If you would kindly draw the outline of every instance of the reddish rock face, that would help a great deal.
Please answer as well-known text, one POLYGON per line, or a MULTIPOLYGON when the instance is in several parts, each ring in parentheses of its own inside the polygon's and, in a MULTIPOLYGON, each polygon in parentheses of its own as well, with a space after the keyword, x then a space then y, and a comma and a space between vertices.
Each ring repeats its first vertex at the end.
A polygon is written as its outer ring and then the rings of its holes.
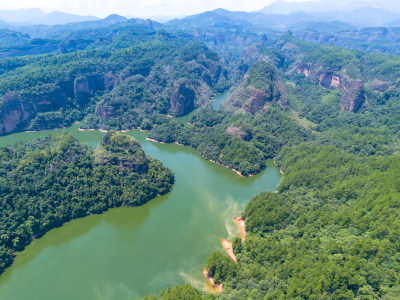
POLYGON ((365 101, 364 89, 364 84, 359 80, 350 79, 346 76, 344 76, 330 72, 326 72, 319 75, 319 84, 326 88, 332 87, 340 89, 341 93, 341 107, 342 111, 357 112, 365 101))
POLYGON ((340 87, 340 77, 336 76, 332 76, 331 85, 329 86, 333 87, 338 88, 340 87))
POLYGON ((359 80, 346 79, 342 81, 340 88, 341 92, 341 108, 343 111, 356 112, 360 109, 362 105, 365 101, 365 92, 363 83, 359 80))
POLYGON ((192 111, 195 107, 195 91, 186 83, 176 83, 172 90, 171 101, 171 107, 174 116, 179 117, 177 116, 182 116, 192 111))
POLYGON ((0 134, 6 134, 23 129, 29 119, 33 118, 38 112, 45 112, 57 110, 66 105, 67 100, 61 89, 54 86, 50 85, 45 88, 39 93, 30 93, 10 92, 4 95, 0 107, 0 134))
POLYGON ((340 86, 340 80, 338 76, 332 74, 334 73, 330 72, 325 72, 327 73, 323 73, 318 76, 319 84, 324 87, 327 88, 332 87, 336 87, 336 88, 340 86))
POLYGON ((305 77, 308 77, 306 78, 310 77, 311 73, 311 69, 308 68, 303 66, 304 67, 301 67, 297 68, 297 73, 299 74, 303 73, 305 77))
POLYGON ((27 93, 21 92, 10 92, 4 95, 0 101, 0 134, 6 134, 25 129, 29 125, 29 121, 35 117, 37 113, 53 111, 56 111, 67 104, 67 98, 75 97, 78 104, 82 105, 88 102, 91 92, 102 91, 108 89, 112 89, 114 83, 112 74, 103 74, 101 75, 94 75, 76 78, 60 82, 57 84, 49 84, 44 87, 38 92, 31 92, 27 93))
POLYGON ((359 110, 365 101, 365 94, 364 85, 362 81, 354 79, 349 78, 349 77, 338 72, 330 71, 322 71, 318 72, 311 66, 307 64, 303 64, 296 68, 296 72, 299 74, 303 73, 307 77, 311 78, 319 83, 319 85, 325 88, 335 88, 340 90, 341 94, 341 108, 343 111, 356 112, 359 110))
MULTIPOLYGON (((252 82, 251 70, 245 75, 240 85, 230 93, 225 101, 221 104, 221 110, 230 111, 238 113, 243 113, 248 112, 255 115, 258 111, 267 110, 272 102, 276 102, 285 107, 288 103, 288 97, 284 83, 274 67, 265 67, 265 69, 261 69, 259 76, 265 76, 262 80, 263 84, 259 85, 256 81, 252 82)), ((264 62, 260 63, 268 66, 268 64, 264 62)))

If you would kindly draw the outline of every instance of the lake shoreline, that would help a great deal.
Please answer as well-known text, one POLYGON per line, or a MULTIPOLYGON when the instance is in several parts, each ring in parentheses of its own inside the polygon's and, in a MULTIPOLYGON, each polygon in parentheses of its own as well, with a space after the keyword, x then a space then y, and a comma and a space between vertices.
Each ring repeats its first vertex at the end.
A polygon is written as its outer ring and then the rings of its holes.
POLYGON ((244 242, 246 237, 247 231, 246 233, 245 227, 245 223, 243 217, 237 217, 235 218, 234 219, 235 223, 236 223, 240 230, 241 234, 241 238, 242 242, 244 242))
MULTIPOLYGON (((205 205, 204 198, 212 204, 215 200, 204 196, 204 191, 217 199, 224 199, 226 192, 220 188, 226 184, 226 189, 232 196, 234 203, 246 202, 256 194, 267 189, 273 191, 279 181, 280 175, 275 166, 251 180, 242 179, 222 168, 216 167, 211 164, 197 151, 193 151, 189 148, 178 148, 172 145, 158 146, 146 141, 147 133, 140 133, 138 129, 128 133, 136 138, 143 146, 147 154, 171 165, 178 169, 189 167, 189 171, 177 171, 182 181, 191 181, 190 177, 193 172, 201 172, 201 180, 195 187, 189 184, 176 185, 170 199, 160 206, 157 202, 141 209, 145 213, 136 214, 134 210, 118 210, 118 213, 110 211, 107 215, 90 218, 83 217, 79 223, 63 224, 61 231, 65 236, 52 234, 39 239, 22 253, 17 253, 18 259, 14 265, 3 274, 3 292, 12 295, 17 295, 25 293, 14 288, 19 281, 10 275, 16 272, 24 272, 35 274, 29 278, 33 287, 31 292, 34 296, 43 292, 37 288, 44 279, 36 274, 36 267, 42 272, 41 267, 36 266, 33 258, 33 253, 46 263, 54 261, 54 257, 58 257, 58 250, 62 247, 67 250, 75 249, 78 242, 82 241, 87 244, 93 255, 97 255, 97 237, 109 234, 119 225, 128 226, 133 230, 122 230, 121 238, 128 240, 121 246, 132 251, 115 250, 117 247, 101 242, 102 246, 119 259, 118 264, 121 258, 130 262, 120 262, 126 267, 122 271, 127 279, 124 283, 141 296, 147 294, 141 294, 144 289, 155 288, 152 292, 156 293, 165 280, 157 278, 156 288, 147 283, 156 278, 151 274, 141 277, 139 282, 141 286, 131 284, 130 276, 136 276, 134 265, 149 264, 154 263, 154 258, 141 248, 147 247, 147 240, 141 238, 149 233, 161 240, 165 239, 164 243, 168 246, 170 237, 163 231, 176 228, 166 228, 160 220, 166 213, 175 212, 180 209, 179 203, 186 203, 197 214, 211 215, 207 204, 205 205), (77 233, 83 236, 77 242, 68 240, 69 236, 74 237, 77 233), (147 253, 145 257, 136 256, 132 258, 130 253, 147 253), (131 232, 143 232, 142 236, 132 235, 131 232), (184 200, 192 196, 196 200, 188 202, 184 200), (129 217, 138 215, 144 219, 129 217), (52 246, 55 239, 58 246, 52 246), (207 191, 211 187, 216 190, 207 191), (222 183, 215 186, 215 182, 222 183), (136 241, 142 241, 136 245, 136 241)), ((204 267, 204 259, 197 259, 198 237, 191 237, 195 242, 190 242, 194 249, 189 253, 184 253, 188 260, 193 259, 195 268, 187 269, 184 265, 176 267, 168 264, 163 267, 162 271, 177 274, 167 279, 178 285, 184 277, 185 282, 194 282, 209 292, 217 293, 226 290, 225 284, 211 285, 210 279, 202 274, 204 267)), ((220 213, 226 209, 223 205, 221 211, 212 211, 212 226, 215 221, 218 227, 204 226, 204 221, 200 220, 194 225, 206 233, 202 238, 200 250, 209 249, 209 253, 218 250, 225 252, 220 247, 220 238, 226 236, 226 229, 223 222, 225 215, 220 213), (216 236, 216 240, 210 241, 210 236, 216 236)), ((88 143, 91 147, 95 147, 103 134, 95 128, 93 132, 82 133, 78 131, 78 125, 66 130, 83 142, 88 143)), ((56 266, 55 270, 48 270, 44 264, 44 272, 38 275, 49 273, 51 278, 42 284, 50 287, 58 282, 55 275, 62 268, 56 266)), ((107 279, 120 278, 120 269, 111 265, 106 265, 107 279)), ((93 271, 89 274, 96 280, 102 280, 102 269, 89 257, 88 261, 93 264, 93 271)), ((59 259, 62 266, 70 267, 76 269, 81 266, 68 256, 64 256, 59 259)), ((166 259, 176 259, 174 250, 181 243, 180 234, 173 237, 174 244, 171 250, 172 256, 166 259)), ((177 212, 174 218, 180 221, 185 220, 187 210, 185 206, 182 220, 177 212)), ((89 294, 91 286, 81 284, 83 293, 89 294)), ((81 283, 85 283, 86 277, 76 274, 81 283)), ((230 222, 240 214, 229 215, 230 222)), ((165 258, 159 258, 156 263, 164 262, 165 258)), ((49 299, 44 292, 41 299, 49 299)), ((272 162, 267 162, 268 167, 272 167, 272 162)), ((171 220, 170 215, 164 220, 171 220)), ((231 224, 236 234, 235 225, 231 224)), ((181 244, 187 247, 186 241, 181 244)), ((181 254, 176 254, 181 260, 181 254)), ((188 230, 182 229, 185 234, 188 230)), ((22 137, 15 135, 18 139, 22 137)))
POLYGON ((213 290, 209 291, 212 293, 219 293, 223 291, 223 288, 222 284, 218 284, 214 283, 214 278, 210 276, 207 270, 205 268, 203 271, 203 275, 211 285, 213 289, 213 290))
POLYGON ((275 160, 273 160, 274 165, 279 168, 281 174, 284 175, 284 173, 280 166, 277 164, 275 160))
MULTIPOLYGON (((191 146, 187 146, 183 144, 181 144, 177 142, 174 142, 172 143, 180 146, 189 147, 197 151, 200 155, 202 157, 206 160, 213 163, 217 164, 226 168, 234 172, 240 176, 242 177, 249 178, 259 174, 259 172, 246 176, 240 173, 238 170, 231 168, 228 166, 213 160, 209 159, 208 159, 201 153, 198 150, 191 146)), ((155 140, 156 139, 146 138, 147 141, 149 141, 162 144, 169 144, 164 142, 163 142, 155 140)))
POLYGON ((223 248, 232 260, 237 263, 237 259, 236 256, 233 251, 232 242, 230 242, 223 238, 222 240, 221 238, 221 244, 223 248))

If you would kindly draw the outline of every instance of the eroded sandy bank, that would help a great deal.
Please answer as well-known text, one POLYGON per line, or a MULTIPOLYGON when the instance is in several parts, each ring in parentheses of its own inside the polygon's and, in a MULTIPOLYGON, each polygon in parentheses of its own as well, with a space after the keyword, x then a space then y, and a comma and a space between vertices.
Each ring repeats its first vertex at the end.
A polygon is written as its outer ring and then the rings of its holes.
POLYGON ((211 285, 212 288, 208 290, 210 291, 208 292, 214 293, 221 292, 223 291, 223 287, 222 284, 215 284, 213 278, 210 276, 209 275, 206 269, 205 270, 204 268, 203 273, 204 276, 211 285))
POLYGON ((221 244, 222 246, 230 257, 231 257, 233 261, 237 262, 237 260, 236 256, 233 251, 232 243, 228 241, 225 239, 221 239, 221 244))
POLYGON ((246 236, 245 223, 243 218, 241 217, 236 217, 238 218, 234 218, 235 223, 237 224, 240 230, 241 236, 242 243, 243 241, 244 243, 246 236))
POLYGON ((276 162, 274 159, 273 164, 274 162, 275 166, 279 168, 281 174, 284 175, 284 173, 282 169, 280 167, 276 162))

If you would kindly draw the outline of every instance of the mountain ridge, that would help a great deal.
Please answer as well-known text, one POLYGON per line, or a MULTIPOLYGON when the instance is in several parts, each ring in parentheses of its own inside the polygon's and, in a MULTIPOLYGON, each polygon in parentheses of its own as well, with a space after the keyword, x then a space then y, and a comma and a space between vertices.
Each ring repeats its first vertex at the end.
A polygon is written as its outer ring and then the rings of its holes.
POLYGON ((0 10, 0 20, 4 21, 9 25, 17 26, 38 25, 64 25, 69 23, 87 21, 91 21, 100 20, 100 18, 93 16, 88 15, 84 16, 57 11, 53 11, 49 13, 45 12, 39 8, 35 8, 31 9, 4 10, 0 10))

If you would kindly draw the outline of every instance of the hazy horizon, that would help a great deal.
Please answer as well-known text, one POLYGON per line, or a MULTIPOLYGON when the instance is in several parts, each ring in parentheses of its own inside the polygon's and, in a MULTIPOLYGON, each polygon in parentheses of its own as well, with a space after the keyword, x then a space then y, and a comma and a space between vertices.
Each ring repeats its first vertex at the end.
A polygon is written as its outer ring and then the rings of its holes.
MULTIPOLYGON (((220 8, 226 9, 232 11, 257 11, 275 2, 282 2, 282 0, 251 0, 244 2, 241 0, 206 0, 202 1, 184 0, 152 0, 140 1, 118 0, 83 0, 40 0, 36 1, 22 0, 15 0, 13 1, 0 3, 0 10, 9 10, 38 8, 47 13, 54 11, 61 11, 67 13, 85 16, 89 15, 103 18, 111 14, 117 14, 125 16, 138 17, 169 16, 179 16, 190 15, 220 8)), ((320 10, 326 6, 327 10, 339 10, 344 6, 350 6, 356 3, 373 3, 377 7, 383 8, 387 9, 393 7, 393 10, 399 9, 399 4, 393 0, 385 0, 381 1, 367 0, 360 1, 340 0, 336 1, 330 0, 286 0, 286 2, 297 3, 302 6, 307 3, 313 5, 307 5, 308 8, 315 7, 320 10)), ((285 11, 285 3, 281 9, 284 14, 285 11)))

